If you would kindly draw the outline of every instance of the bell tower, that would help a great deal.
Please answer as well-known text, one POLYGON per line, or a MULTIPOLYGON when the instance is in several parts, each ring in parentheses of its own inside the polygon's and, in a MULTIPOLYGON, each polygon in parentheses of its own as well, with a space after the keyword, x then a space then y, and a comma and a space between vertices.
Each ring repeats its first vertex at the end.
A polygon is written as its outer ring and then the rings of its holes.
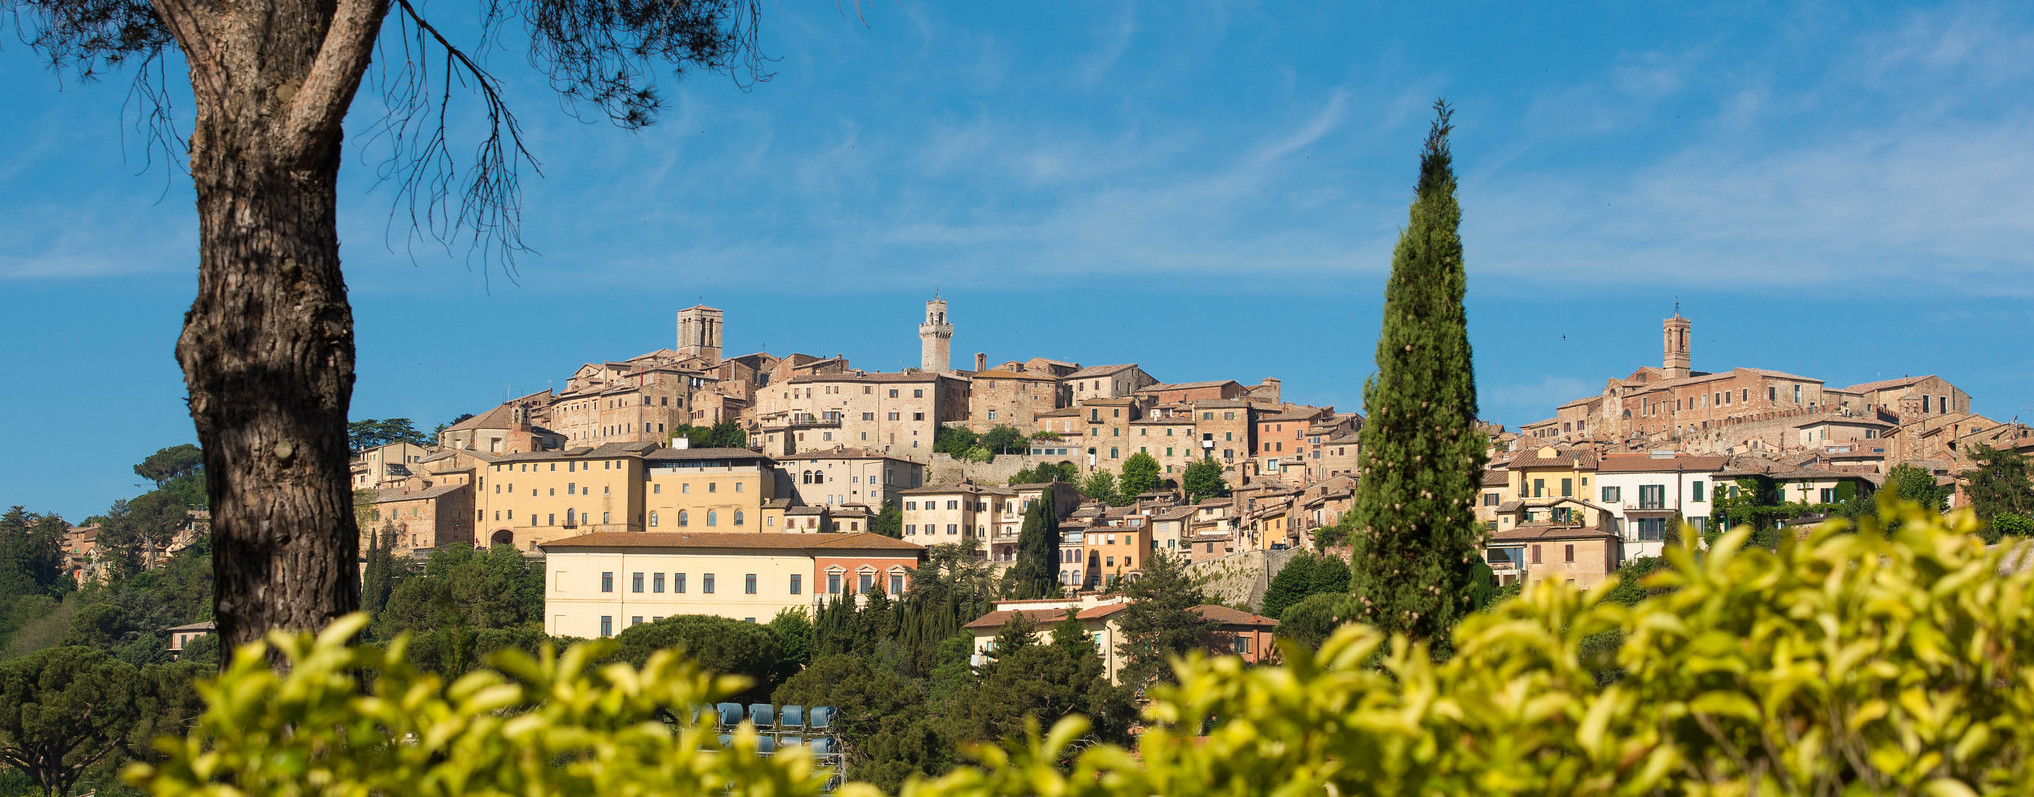
POLYGON ((719 309, 698 305, 678 311, 676 349, 680 355, 701 358, 709 366, 719 365, 722 349, 722 330, 723 312, 719 309))
POLYGON ((1663 362, 1664 376, 1669 379, 1684 378, 1691 374, 1690 331, 1693 322, 1679 315, 1677 306, 1675 315, 1663 322, 1664 351, 1663 362))
POLYGON ((934 299, 927 302, 924 321, 918 329, 921 340, 921 370, 930 373, 941 373, 950 369, 950 345, 954 327, 948 320, 946 302, 936 294, 934 299))

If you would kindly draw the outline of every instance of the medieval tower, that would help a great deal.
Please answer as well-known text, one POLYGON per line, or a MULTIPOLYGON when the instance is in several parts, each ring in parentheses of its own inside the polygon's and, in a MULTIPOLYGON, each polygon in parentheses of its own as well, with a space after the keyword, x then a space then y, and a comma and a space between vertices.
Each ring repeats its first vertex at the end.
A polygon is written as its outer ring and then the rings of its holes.
POLYGON ((942 373, 948 370, 950 365, 950 345, 954 327, 948 322, 946 302, 936 294, 935 298, 927 302, 924 322, 919 327, 921 342, 921 370, 930 373, 942 373))
POLYGON ((718 309, 699 305, 678 311, 676 349, 680 355, 700 358, 709 366, 719 365, 721 357, 723 312, 718 309))
POLYGON ((1664 353, 1663 366, 1664 376, 1669 379, 1688 377, 1691 373, 1690 331, 1692 324, 1690 320, 1679 315, 1678 310, 1674 316, 1663 322, 1664 353))

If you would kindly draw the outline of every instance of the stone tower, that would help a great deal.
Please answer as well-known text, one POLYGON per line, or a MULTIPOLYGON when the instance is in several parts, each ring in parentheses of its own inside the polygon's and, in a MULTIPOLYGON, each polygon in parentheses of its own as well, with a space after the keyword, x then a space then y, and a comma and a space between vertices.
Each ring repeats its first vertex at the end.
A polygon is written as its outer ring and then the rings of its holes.
POLYGON ((1664 351, 1663 368, 1666 378, 1684 378, 1691 374, 1690 330, 1693 323, 1676 312, 1674 316, 1663 322, 1664 351))
POLYGON ((723 314, 721 310, 701 305, 678 311, 676 349, 680 355, 700 357, 709 365, 717 365, 721 360, 723 314))
POLYGON ((950 345, 954 327, 948 322, 946 302, 936 294, 934 299, 927 302, 924 322, 919 327, 921 342, 921 370, 930 373, 942 373, 948 370, 950 365, 950 345))

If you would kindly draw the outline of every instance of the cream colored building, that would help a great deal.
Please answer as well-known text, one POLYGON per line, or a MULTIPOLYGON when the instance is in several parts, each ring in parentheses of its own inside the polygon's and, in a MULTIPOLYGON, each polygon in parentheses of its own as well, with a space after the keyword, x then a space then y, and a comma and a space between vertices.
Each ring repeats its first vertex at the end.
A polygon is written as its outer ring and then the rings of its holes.
POLYGON ((873 534, 762 534, 737 536, 697 533, 597 533, 541 543, 546 558, 545 631, 552 636, 587 638, 612 636, 633 625, 677 615, 702 614, 765 623, 786 609, 813 610, 822 598, 866 593, 878 588, 889 594, 908 592, 925 549, 918 545, 873 534))
POLYGON ((669 531, 761 532, 767 530, 761 507, 774 497, 773 460, 747 449, 673 449, 649 443, 618 444, 511 455, 483 464, 476 480, 477 536, 487 544, 508 544, 534 551, 541 542, 596 532, 669 531))
POLYGON ((930 462, 935 434, 945 422, 966 420, 968 386, 966 380, 952 376, 928 373, 874 373, 850 371, 839 373, 801 375, 758 390, 756 411, 763 451, 774 456, 789 456, 841 446, 857 447, 918 462, 930 462))
POLYGON ((373 489, 399 484, 412 475, 412 466, 417 465, 433 452, 425 447, 405 442, 397 442, 365 449, 355 454, 351 464, 353 489, 373 489))
POLYGON ((1134 364, 1126 364, 1091 366, 1080 369, 1063 378, 1071 401, 1077 404, 1097 399, 1124 398, 1133 396, 1139 391, 1159 382, 1134 364))
POLYGON ((899 501, 902 491, 923 485, 926 467, 918 462, 862 448, 837 446, 830 449, 805 452, 780 459, 779 495, 796 495, 801 503, 814 506, 827 505, 864 504, 879 508, 886 502, 899 501))

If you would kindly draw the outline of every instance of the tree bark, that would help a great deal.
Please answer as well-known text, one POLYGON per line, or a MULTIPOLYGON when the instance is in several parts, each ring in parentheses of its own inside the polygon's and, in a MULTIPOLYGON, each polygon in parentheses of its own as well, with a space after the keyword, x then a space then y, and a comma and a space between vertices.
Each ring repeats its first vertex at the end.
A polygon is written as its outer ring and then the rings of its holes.
POLYGON ((204 457, 212 514, 216 614, 225 667, 233 647, 260 639, 269 629, 315 630, 359 607, 358 536, 350 494, 346 424, 355 364, 353 320, 341 270, 336 224, 336 193, 344 109, 352 101, 387 4, 381 0, 280 0, 258 3, 205 0, 154 0, 157 12, 175 36, 189 64, 197 114, 189 150, 200 224, 200 282, 177 348, 204 457))

